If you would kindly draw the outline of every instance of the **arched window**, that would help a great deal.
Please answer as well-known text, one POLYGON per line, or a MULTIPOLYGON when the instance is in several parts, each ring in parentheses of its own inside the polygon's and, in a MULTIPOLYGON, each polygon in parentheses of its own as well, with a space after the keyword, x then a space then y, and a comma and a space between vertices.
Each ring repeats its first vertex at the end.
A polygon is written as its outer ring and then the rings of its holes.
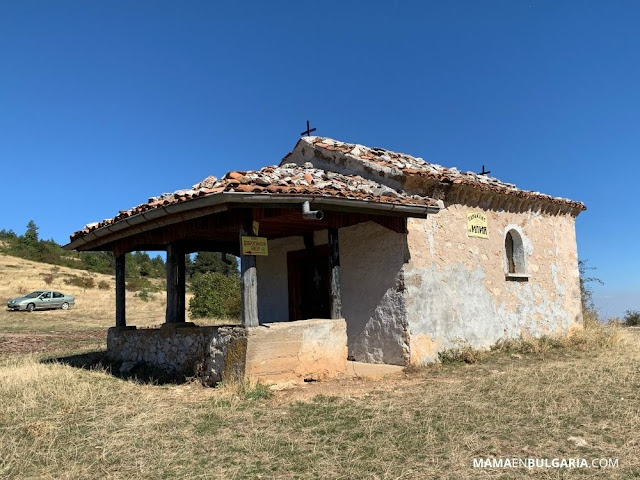
POLYGON ((518 276, 527 276, 527 270, 526 259, 522 236, 516 229, 509 229, 505 236, 505 249, 506 271, 507 275, 518 276))

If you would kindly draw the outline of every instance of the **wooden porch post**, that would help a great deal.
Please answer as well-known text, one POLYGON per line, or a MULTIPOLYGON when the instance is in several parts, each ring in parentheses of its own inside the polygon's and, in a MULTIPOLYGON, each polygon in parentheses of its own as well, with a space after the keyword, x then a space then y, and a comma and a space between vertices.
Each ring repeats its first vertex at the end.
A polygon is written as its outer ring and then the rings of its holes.
MULTIPOLYGON (((257 280, 256 255, 242 255, 242 241, 239 237, 240 244, 241 262, 241 280, 242 302, 242 325, 245 327, 254 327, 259 326, 257 292, 257 280)), ((249 215, 240 231, 240 236, 249 235, 252 231, 252 216, 249 215)))
POLYGON ((115 259, 115 279, 116 301, 116 327, 126 327, 126 303, 125 276, 125 253, 118 255, 115 259))
POLYGON ((181 323, 185 322, 185 293, 186 289, 185 284, 186 280, 185 276, 185 255, 178 245, 172 243, 167 246, 166 276, 167 284, 167 294, 166 323, 181 323))
POLYGON ((341 286, 340 271, 339 239, 338 234, 338 229, 333 227, 328 227, 328 244, 330 268, 330 315, 332 319, 342 318, 341 286))

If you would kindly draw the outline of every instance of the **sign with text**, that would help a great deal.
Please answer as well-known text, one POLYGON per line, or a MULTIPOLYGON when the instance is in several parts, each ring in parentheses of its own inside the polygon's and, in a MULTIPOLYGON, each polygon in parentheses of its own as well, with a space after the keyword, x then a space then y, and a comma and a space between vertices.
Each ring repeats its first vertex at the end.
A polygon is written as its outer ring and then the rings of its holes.
POLYGON ((488 239, 488 226, 487 217, 485 214, 476 212, 467 212, 467 233, 468 237, 475 237, 488 239))
POLYGON ((251 255, 268 256, 268 243, 266 237, 261 237, 241 236, 242 250, 242 255, 251 255))

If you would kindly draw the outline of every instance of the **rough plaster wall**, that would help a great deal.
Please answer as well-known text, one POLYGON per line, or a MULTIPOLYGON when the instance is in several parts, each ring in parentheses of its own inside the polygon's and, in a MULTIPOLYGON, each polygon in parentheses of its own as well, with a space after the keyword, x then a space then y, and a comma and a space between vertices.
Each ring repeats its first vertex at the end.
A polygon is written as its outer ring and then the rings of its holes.
POLYGON ((404 291, 403 265, 407 250, 406 245, 406 235, 397 233, 371 222, 340 229, 340 245, 343 315, 347 321, 347 330, 349 341, 349 355, 360 361, 372 363, 404 364, 408 349, 406 342, 406 305, 404 291))
POLYGON ((287 252, 304 249, 303 237, 287 237, 268 241, 269 256, 257 256, 258 308, 258 317, 261 324, 285 321, 289 320, 288 296, 287 252))
POLYGON ((581 312, 577 250, 575 232, 575 218, 569 215, 551 215, 534 212, 515 213, 502 211, 488 211, 489 239, 469 238, 466 234, 466 213, 483 209, 451 204, 443 211, 426 219, 410 219, 408 223, 408 242, 411 260, 405 267, 405 276, 411 363, 420 364, 436 360, 438 351, 465 343, 479 349, 488 347, 503 337, 516 337, 522 334, 540 335, 557 332, 566 332, 581 321, 581 312), (530 278, 526 281, 505 280, 504 236, 509 228, 517 228, 523 236, 530 278))
MULTIPOLYGON (((268 246, 269 250, 269 256, 257 256, 258 294, 258 314, 260 323, 270 323, 288 321, 289 317, 288 302, 288 285, 287 252, 305 249, 303 237, 299 236, 269 240, 268 246)), ((328 241, 327 230, 314 233, 314 245, 326 245, 328 241)))
MULTIPOLYGON (((404 364, 408 353, 406 338, 406 314, 402 268, 406 252, 406 235, 395 233, 372 222, 368 222, 339 230, 343 316, 347 323, 349 355, 360 361, 372 363, 404 364)), ((258 273, 259 317, 261 323, 288 321, 288 294, 286 252, 305 248, 301 236, 269 241, 269 257, 258 257, 257 269, 258 273)), ((316 245, 327 244, 327 231, 316 233, 315 239, 316 245)))

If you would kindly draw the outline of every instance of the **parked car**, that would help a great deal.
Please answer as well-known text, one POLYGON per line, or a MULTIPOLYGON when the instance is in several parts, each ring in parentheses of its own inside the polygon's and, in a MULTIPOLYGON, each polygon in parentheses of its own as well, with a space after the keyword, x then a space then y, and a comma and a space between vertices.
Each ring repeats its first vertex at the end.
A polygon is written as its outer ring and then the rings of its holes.
POLYGON ((75 305, 75 298, 57 291, 45 290, 39 290, 31 293, 22 297, 18 297, 10 300, 7 304, 7 308, 14 310, 26 310, 28 311, 50 309, 61 309, 66 310, 75 305))

